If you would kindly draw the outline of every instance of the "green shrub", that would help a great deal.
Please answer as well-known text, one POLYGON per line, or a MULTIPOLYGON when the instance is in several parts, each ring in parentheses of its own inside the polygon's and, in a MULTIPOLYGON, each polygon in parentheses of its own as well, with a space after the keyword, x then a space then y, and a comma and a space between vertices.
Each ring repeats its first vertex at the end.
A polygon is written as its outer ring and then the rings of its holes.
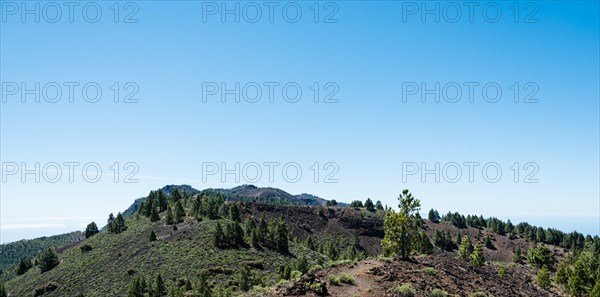
POLYGON ((352 263, 354 261, 350 260, 339 260, 337 261, 331 261, 329 264, 330 267, 335 267, 343 265, 352 263))
POLYGON ((317 271, 321 270, 324 268, 320 265, 316 265, 312 266, 309 270, 309 273, 313 273, 317 271))
POLYGON ((339 276, 339 281, 342 283, 349 284, 351 285, 355 283, 355 281, 351 275, 345 273, 339 276))
POLYGON ((383 262, 390 263, 394 260, 393 259, 392 257, 386 257, 382 255, 378 256, 378 259, 383 262))
POLYGON ((553 255, 551 251, 547 247, 543 245, 539 245, 528 250, 527 257, 528 263, 532 264, 541 269, 544 265, 548 266, 552 266, 555 260, 553 255))
POLYGON ((498 271, 498 275, 500 278, 504 278, 506 275, 507 273, 506 268, 507 267, 501 266, 498 271))
POLYGON ((284 279, 280 279, 274 286, 280 286, 288 283, 289 281, 284 279))
POLYGON ((426 274, 428 274, 432 276, 436 276, 437 274, 437 270, 435 268, 431 267, 428 267, 424 268, 420 271, 426 274))
POLYGON ((338 286, 340 285, 340 281, 339 278, 333 275, 329 275, 328 277, 328 281, 330 285, 338 286))
POLYGON ((320 296, 323 296, 327 294, 327 289, 323 284, 319 283, 314 283, 309 285, 309 290, 320 296))
POLYGON ((397 294, 400 297, 414 297, 416 293, 414 288, 409 284, 408 283, 404 283, 404 284, 400 286, 396 286, 393 290, 393 292, 397 294))
POLYGON ((440 289, 433 289, 433 290, 429 292, 428 296, 431 297, 447 297, 448 295, 449 294, 445 291, 440 289))
POLYGON ((257 296, 264 296, 268 293, 269 289, 269 287, 257 286, 253 286, 251 292, 253 294, 257 296))
POLYGON ((290 279, 295 280, 299 280, 301 278, 302 274, 303 273, 297 270, 292 270, 294 271, 291 271, 290 275, 290 279))
POLYGON ((337 286, 343 283, 353 285, 355 282, 354 278, 349 274, 348 274, 345 273, 338 276, 329 275, 328 278, 328 282, 332 285, 337 286))
POLYGON ((487 297, 487 295, 483 292, 475 292, 477 293, 473 293, 468 296, 470 297, 487 297))

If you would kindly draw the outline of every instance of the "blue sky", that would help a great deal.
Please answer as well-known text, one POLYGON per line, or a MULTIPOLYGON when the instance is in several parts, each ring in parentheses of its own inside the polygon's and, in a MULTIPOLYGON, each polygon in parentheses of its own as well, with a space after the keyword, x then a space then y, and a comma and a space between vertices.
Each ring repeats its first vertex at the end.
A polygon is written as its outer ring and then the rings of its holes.
MULTIPOLYGON (((36 24, 33 14, 23 19, 15 2, 2 1, 0 76, 2 88, 0 148, 3 174, 0 216, 2 242, 80 229, 93 220, 103 225, 108 213, 126 209, 132 200, 166 184, 189 184, 197 188, 230 187, 255 181, 252 164, 259 164, 263 173, 254 184, 281 188, 292 193, 309 193, 341 201, 371 198, 395 207, 400 190, 408 187, 422 202, 423 208, 524 220, 544 226, 600 234, 599 139, 599 2, 518 2, 478 2, 471 22, 464 2, 426 2, 428 10, 439 4, 439 23, 433 14, 423 15, 419 1, 415 14, 408 13, 415 2, 368 1, 324 2, 277 2, 271 23, 265 2, 255 2, 263 12, 256 24, 247 21, 255 16, 248 2, 226 2, 228 10, 240 3, 239 24, 232 13, 221 19, 221 2, 179 1, 152 1, 121 3, 116 24, 114 2, 95 2, 103 13, 94 24, 85 19, 80 6, 75 7, 71 23, 65 5, 56 23, 47 22, 56 16, 46 2, 40 2, 40 22, 36 24), (37 81, 51 99, 57 83, 63 93, 57 103, 36 102, 32 94, 21 103, 22 86, 33 90, 37 81), (235 162, 251 170, 236 183, 234 176, 206 175, 207 163, 235 168, 235 162), (98 183, 87 182, 81 175, 82 165, 94 162, 103 170, 98 183), (89 103, 80 95, 84 84, 95 83, 103 91, 98 103, 89 103), (237 103, 231 94, 221 103, 222 85, 233 90, 236 82, 250 92, 237 103), (297 103, 290 103, 280 94, 285 84, 301 87, 302 95, 297 103), (23 162, 30 169, 40 162, 40 183, 30 174, 23 183, 20 176, 23 162), (302 176, 296 181, 281 171, 285 164, 301 168, 302 176), (428 94, 421 103, 422 86, 431 90, 439 83, 440 103, 428 94), (55 184, 44 180, 57 172, 48 166, 53 162, 61 164, 62 175, 55 184), (439 183, 431 173, 421 180, 422 163, 430 170, 440 163, 439 183), (494 87, 485 98, 481 93, 484 85, 498 86, 503 93, 494 104, 494 87), (71 183, 64 162, 79 162, 71 183), (464 162, 478 162, 471 183, 464 162), (255 83, 261 87, 262 96, 256 104, 245 101, 254 97, 255 83), (64 82, 77 83, 72 104, 64 82), (202 83, 220 86, 215 95, 207 95, 202 83), (265 162, 278 162, 271 183, 265 162), (137 85, 136 103, 121 102, 137 85), (268 100, 268 83, 276 83, 273 103, 268 100), (455 104, 445 101, 454 97, 457 84, 463 94, 455 104), (337 103, 323 103, 324 97, 334 90, 337 103), (418 164, 419 173, 407 176, 408 164, 418 164), (452 24, 454 5, 461 7, 461 17, 452 24), (298 6, 303 12, 296 23, 289 22, 298 6), (475 86, 473 102, 469 102, 467 83, 475 86), (407 84, 420 86, 415 95, 408 95, 407 84), (118 183, 114 181, 113 163, 119 163, 118 183), (9 175, 8 164, 18 164, 16 175, 9 175), (134 183, 122 182, 135 168, 134 183), (485 164, 493 165, 485 179, 481 170, 485 164), (114 103, 115 82, 120 90, 118 103, 114 103), (320 90, 318 103, 314 102, 315 82, 320 90), (455 163, 461 167, 462 176, 455 179, 455 163), (531 93, 538 103, 524 103, 531 93), (216 4, 219 10, 214 15, 207 12, 216 4), (503 172, 494 182, 496 166, 503 172), (502 14, 493 22, 497 8, 502 14), (515 104, 515 88, 520 91, 515 104), (315 183, 316 162, 319 174, 315 183)), ((94 18, 93 8, 88 8, 85 18, 94 18)), ((31 10, 36 2, 27 2, 31 10)))

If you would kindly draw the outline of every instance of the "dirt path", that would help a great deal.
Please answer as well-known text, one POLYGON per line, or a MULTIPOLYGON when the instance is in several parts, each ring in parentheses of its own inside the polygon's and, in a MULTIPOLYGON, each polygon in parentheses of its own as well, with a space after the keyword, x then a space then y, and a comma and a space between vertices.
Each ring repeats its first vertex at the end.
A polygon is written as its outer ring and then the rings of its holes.
POLYGON ((355 285, 342 284, 339 286, 328 286, 330 296, 348 297, 361 296, 373 296, 374 292, 372 290, 376 287, 372 277, 368 273, 370 269, 382 265, 377 261, 371 261, 367 260, 359 265, 351 267, 343 272, 351 275, 355 281, 355 285))
POLYGON ((329 277, 348 273, 354 281, 353 285, 345 284, 335 285, 327 284, 326 288, 329 296, 342 297, 362 297, 373 296, 380 297, 395 296, 394 289, 404 284, 409 284, 416 292, 415 297, 426 297, 433 289, 441 289, 452 295, 466 296, 478 292, 485 292, 488 296, 507 297, 514 297, 518 296, 529 297, 539 297, 562 296, 555 289, 543 290, 532 283, 536 271, 530 267, 513 264, 507 264, 508 274, 502 278, 497 275, 498 266, 489 264, 479 267, 473 267, 467 262, 457 259, 454 254, 441 254, 421 257, 408 261, 383 261, 372 259, 361 261, 354 265, 350 264, 325 269, 300 280, 272 289, 270 296, 317 296, 313 290, 307 289, 307 285, 324 284, 329 277))

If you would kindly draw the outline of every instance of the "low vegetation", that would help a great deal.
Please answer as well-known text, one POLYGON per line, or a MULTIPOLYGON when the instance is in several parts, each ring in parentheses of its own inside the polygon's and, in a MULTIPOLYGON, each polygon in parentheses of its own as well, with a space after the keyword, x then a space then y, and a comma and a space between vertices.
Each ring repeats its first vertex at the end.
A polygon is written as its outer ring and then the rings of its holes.
MULTIPOLYGON (((231 197, 218 190, 192 191, 171 188, 151 191, 147 198, 136 201, 135 207, 117 215, 109 214, 104 230, 100 230, 94 221, 89 224, 79 238, 59 241, 71 245, 57 250, 57 243, 48 244, 34 253, 11 252, 11 268, 4 272, 7 282, 0 284, 0 297, 11 296, 163 296, 247 296, 272 294, 271 285, 318 295, 328 294, 327 284, 337 290, 357 288, 362 279, 349 271, 350 267, 359 266, 369 261, 377 261, 391 270, 385 273, 370 269, 368 274, 392 281, 397 273, 391 268, 396 263, 413 263, 412 271, 417 277, 431 281, 447 274, 444 266, 421 260, 452 258, 451 263, 467 267, 470 273, 483 271, 499 282, 515 279, 511 274, 515 271, 531 271, 529 281, 535 281, 537 290, 561 290, 565 295, 597 297, 600 291, 600 238, 540 228, 524 223, 514 225, 497 219, 453 213, 442 215, 432 209, 428 213, 429 224, 419 216, 421 202, 405 189, 398 197, 398 212, 370 199, 352 202, 349 208, 342 208, 333 200, 309 207, 296 205, 300 198, 273 191, 296 206, 274 207, 256 203, 258 198, 231 197), (506 252, 505 262, 498 264, 493 258, 485 260, 493 252, 506 252), (519 240, 523 244, 506 247, 504 239, 519 240), (336 232, 324 231, 334 223, 336 232), (301 214, 307 216, 300 219, 293 218, 301 214), (23 256, 14 262, 15 255, 23 256), (336 271, 328 275, 322 271, 336 271), (564 252, 555 254, 557 248, 564 252)), ((399 280, 387 287, 382 294, 392 293, 396 296, 450 296, 447 286, 425 287, 409 280, 399 280)), ((490 296, 483 292, 475 292, 468 296, 490 296)), ((462 292, 462 296, 479 289, 462 292)), ((368 292, 378 288, 369 285, 368 292)), ((4 252, 8 245, 2 245, 4 252)))

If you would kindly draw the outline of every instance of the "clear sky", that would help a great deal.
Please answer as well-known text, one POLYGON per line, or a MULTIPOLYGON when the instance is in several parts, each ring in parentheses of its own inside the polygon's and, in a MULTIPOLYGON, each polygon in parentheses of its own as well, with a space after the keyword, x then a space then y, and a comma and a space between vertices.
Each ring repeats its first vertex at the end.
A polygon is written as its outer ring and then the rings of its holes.
POLYGON ((371 198, 395 207, 400 190, 408 187, 422 202, 423 209, 481 214, 592 234, 600 234, 599 9, 598 1, 478 2, 345 1, 335 2, 211 2, 189 1, 95 2, 70 6, 64 2, 1 2, 1 152, 2 170, 0 224, 2 242, 81 229, 92 220, 104 226, 108 213, 124 210, 133 200, 167 184, 189 184, 198 189, 253 184, 280 188, 294 194, 305 192, 340 201, 371 198), (239 163, 240 174, 229 173, 222 181, 223 162, 230 171, 239 163), (93 183, 96 166, 103 170, 99 182, 93 183), (20 176, 24 169, 35 172, 36 161, 40 172, 20 176), (70 183, 68 162, 78 162, 72 167, 73 179, 70 183))

